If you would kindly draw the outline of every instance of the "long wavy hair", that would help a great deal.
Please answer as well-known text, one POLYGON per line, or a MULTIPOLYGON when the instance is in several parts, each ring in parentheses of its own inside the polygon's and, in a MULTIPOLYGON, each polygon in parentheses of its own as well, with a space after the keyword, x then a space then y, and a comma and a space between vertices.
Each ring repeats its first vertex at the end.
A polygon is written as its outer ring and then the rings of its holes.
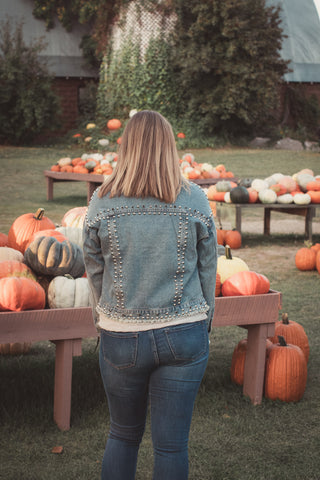
POLYGON ((174 135, 170 124, 160 113, 153 111, 145 110, 137 113, 131 118, 123 132, 118 154, 117 164, 113 172, 100 187, 98 194, 100 198, 110 192, 110 197, 123 195, 129 197, 154 197, 167 203, 174 202, 183 184, 187 183, 181 173, 174 135))

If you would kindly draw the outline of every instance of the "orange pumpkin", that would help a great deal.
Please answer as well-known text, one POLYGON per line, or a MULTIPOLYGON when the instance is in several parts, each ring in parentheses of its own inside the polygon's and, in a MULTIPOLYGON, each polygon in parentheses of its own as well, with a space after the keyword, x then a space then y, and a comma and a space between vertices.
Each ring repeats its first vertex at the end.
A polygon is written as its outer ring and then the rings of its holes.
POLYGON ((0 310, 5 311, 18 311, 29 310, 44 309, 45 305, 45 291, 37 282, 29 278, 23 277, 6 277, 0 279, 0 310))
POLYGON ((36 276, 35 275, 29 267, 25 264, 16 260, 5 260, 0 262, 0 278, 11 277, 25 277, 30 278, 34 280, 36 280, 36 276))
POLYGON ((291 344, 287 344, 283 337, 279 336, 279 342, 271 349, 267 358, 266 365, 264 391, 265 397, 274 400, 279 400, 287 402, 298 402, 302 397, 305 390, 307 379, 307 364, 303 353, 300 347, 291 344))
POLYGON ((315 180, 308 183, 307 182, 306 189, 308 191, 320 191, 320 181, 315 180))
POLYGON ((4 234, 5 233, 0 233, 0 247, 4 247, 8 246, 8 235, 4 234))
POLYGON ((316 267, 316 253, 314 250, 307 246, 301 248, 296 252, 295 259, 295 264, 298 269, 303 271, 307 271, 314 270, 316 267))
POLYGON ((73 167, 73 173, 77 173, 86 174, 88 173, 88 170, 82 165, 80 164, 73 167))
POLYGON ((249 203, 254 203, 258 202, 259 195, 257 191, 251 187, 248 188, 249 198, 249 203))
POLYGON ((56 164, 57 165, 52 165, 50 169, 51 171, 60 172, 60 166, 56 164))
POLYGON ((121 128, 122 125, 120 120, 116 119, 112 119, 107 122, 107 128, 110 130, 116 130, 120 128, 121 128))
POLYGON ((225 230, 221 227, 216 231, 217 235, 217 243, 220 245, 225 245, 225 238, 227 231, 228 230, 225 230))
MULTIPOLYGON (((320 202, 320 191, 311 191, 311 190, 307 192, 311 199, 311 203, 314 203, 319 204, 320 202)), ((320 183, 320 182, 316 182, 319 183, 320 183)))
POLYGON ((320 275, 320 254, 318 251, 316 254, 316 269, 320 275))
POLYGON ((287 313, 284 313, 281 320, 275 324, 275 335, 272 337, 270 339, 272 343, 277 343, 279 335, 283 336, 286 342, 295 345, 299 346, 305 355, 306 361, 308 363, 309 356, 310 350, 309 345, 308 338, 304 329, 300 324, 294 321, 289 320, 287 313))
POLYGON ((44 208, 39 208, 35 214, 31 213, 24 214, 18 217, 13 223, 10 228, 8 235, 8 246, 12 248, 21 251, 23 254, 29 241, 33 234, 38 231, 48 229, 55 229, 55 225, 54 222, 44 215, 44 208))
POLYGON ((71 173, 73 172, 73 166, 71 165, 66 165, 62 166, 60 171, 62 172, 71 173))
POLYGON ((240 232, 234 229, 232 230, 230 230, 226 231, 224 239, 225 244, 230 245, 228 246, 232 249, 237 249, 241 248, 242 242, 242 237, 240 232))
MULTIPOLYGON (((231 362, 231 368, 230 372, 231 376, 231 381, 238 385, 243 385, 244 379, 244 372, 245 362, 247 350, 247 338, 240 340, 234 349, 231 362)), ((269 355, 272 347, 273 347, 273 343, 268 339, 266 341, 266 359, 269 355)))

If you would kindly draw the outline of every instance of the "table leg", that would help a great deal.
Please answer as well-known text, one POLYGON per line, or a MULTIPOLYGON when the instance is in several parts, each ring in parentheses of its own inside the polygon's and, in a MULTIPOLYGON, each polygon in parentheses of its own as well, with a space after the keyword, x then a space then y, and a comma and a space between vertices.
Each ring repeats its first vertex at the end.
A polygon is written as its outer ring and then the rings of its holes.
POLYGON ((47 177, 46 176, 47 188, 47 199, 48 201, 52 201, 53 199, 53 182, 54 184, 53 178, 47 177))
POLYGON ((235 209, 236 219, 236 229, 240 234, 241 232, 241 214, 242 214, 241 210, 241 206, 236 205, 235 209))
POLYGON ((271 209, 269 208, 265 208, 264 211, 264 235, 270 235, 270 227, 271 213, 271 209))
POLYGON ((72 371, 72 364, 73 356, 77 356, 81 355, 81 339, 71 339, 69 340, 60 340, 54 341, 56 346, 55 369, 54 394, 54 419, 60 430, 70 430, 71 404, 72 371))
POLYGON ((309 207, 307 210, 305 217, 305 238, 307 238, 312 244, 312 222, 313 218, 315 215, 315 208, 313 207, 309 207))
POLYGON ((248 331, 247 350, 245 363, 244 374, 243 394, 249 396, 254 405, 260 404, 262 400, 263 392, 265 368, 266 354, 266 343, 267 337, 272 335, 274 331, 274 324, 259 324, 255 325, 251 325, 247 327, 248 331))

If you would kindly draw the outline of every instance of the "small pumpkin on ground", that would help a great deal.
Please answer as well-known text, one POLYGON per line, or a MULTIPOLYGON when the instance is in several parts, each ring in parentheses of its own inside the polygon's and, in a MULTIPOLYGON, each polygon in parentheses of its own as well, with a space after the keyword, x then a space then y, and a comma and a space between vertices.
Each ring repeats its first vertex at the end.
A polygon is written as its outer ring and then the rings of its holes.
POLYGON ((107 128, 112 131, 116 130, 120 128, 121 128, 122 124, 120 120, 116 119, 110 119, 107 123, 107 128))
POLYGON ((307 365, 305 357, 300 347, 291 344, 287 344, 283 336, 278 337, 279 342, 270 351, 266 363, 264 390, 265 397, 272 400, 280 400, 286 402, 297 402, 302 398, 305 391, 307 379, 307 365))
POLYGON ((311 248, 312 245, 307 242, 305 242, 305 246, 301 248, 296 252, 295 259, 295 264, 298 269, 302 271, 310 271, 315 269, 316 267, 316 254, 315 250, 311 248))
MULTIPOLYGON (((244 372, 245 362, 247 350, 247 338, 240 340, 234 349, 232 357, 231 364, 230 374, 232 382, 238 385, 243 385, 244 379, 244 372)), ((268 338, 266 341, 266 357, 268 356, 271 349, 273 345, 271 341, 268 338)))
POLYGON ((228 246, 232 249, 237 249, 241 248, 242 242, 242 237, 240 232, 235 229, 231 230, 228 230, 225 234, 224 240, 225 244, 230 245, 228 246))
POLYGON ((275 335, 272 337, 270 339, 272 343, 277 343, 279 335, 283 336, 286 342, 295 345, 299 346, 305 355, 306 361, 308 364, 310 350, 309 345, 308 338, 304 329, 300 324, 296 322, 288 319, 288 313, 283 313, 281 320, 275 324, 275 335))
POLYGON ((54 222, 44 215, 44 208, 39 208, 35 214, 31 213, 24 214, 18 217, 12 224, 9 231, 8 236, 8 243, 9 247, 16 249, 24 253, 25 249, 31 238, 34 233, 40 230, 55 229, 55 225, 54 222))

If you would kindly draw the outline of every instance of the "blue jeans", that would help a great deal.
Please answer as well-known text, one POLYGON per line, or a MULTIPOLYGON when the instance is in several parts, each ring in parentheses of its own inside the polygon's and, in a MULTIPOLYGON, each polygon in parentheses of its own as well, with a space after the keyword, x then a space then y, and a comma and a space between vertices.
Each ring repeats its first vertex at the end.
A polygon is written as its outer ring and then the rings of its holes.
POLYGON ((138 451, 145 427, 148 405, 150 401, 151 421, 151 429, 154 453, 154 461, 153 480, 184 480, 188 478, 188 439, 195 399, 206 368, 209 352, 209 342, 206 321, 192 323, 141 332, 122 333, 101 331, 100 359, 100 370, 108 401, 110 417, 110 429, 102 464, 102 480, 134 480, 136 471, 138 451))

